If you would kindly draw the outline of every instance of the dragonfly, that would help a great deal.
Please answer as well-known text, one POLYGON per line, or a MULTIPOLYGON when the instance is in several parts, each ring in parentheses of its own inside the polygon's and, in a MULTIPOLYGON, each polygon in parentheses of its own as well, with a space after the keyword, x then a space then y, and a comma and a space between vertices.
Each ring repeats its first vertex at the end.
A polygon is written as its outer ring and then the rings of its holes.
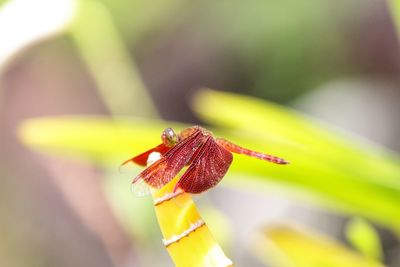
POLYGON ((149 157, 153 152, 157 152, 161 155, 159 159, 145 169, 133 179, 133 185, 143 183, 154 189, 159 189, 171 181, 183 168, 188 167, 176 184, 174 188, 174 193, 178 190, 188 193, 197 194, 204 192, 214 187, 220 182, 227 172, 233 160, 233 153, 246 155, 255 158, 278 164, 288 164, 289 162, 281 158, 271 155, 244 148, 225 139, 214 137, 211 132, 199 126, 193 126, 183 130, 178 134, 171 128, 166 128, 161 135, 162 143, 157 146, 127 160, 122 165, 132 162, 142 166, 146 166, 149 157))

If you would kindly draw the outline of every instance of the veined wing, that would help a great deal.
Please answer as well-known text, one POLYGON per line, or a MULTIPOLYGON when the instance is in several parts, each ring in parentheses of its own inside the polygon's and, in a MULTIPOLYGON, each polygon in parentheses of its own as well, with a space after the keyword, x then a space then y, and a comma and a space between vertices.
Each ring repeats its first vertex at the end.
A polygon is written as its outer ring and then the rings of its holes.
POLYGON ((121 166, 122 166, 130 162, 132 162, 142 166, 146 166, 148 157, 152 152, 158 152, 163 155, 164 154, 169 150, 172 148, 165 146, 163 143, 138 155, 130 159, 123 162, 121 166))
POLYGON ((207 139, 199 149, 193 161, 190 166, 180 179, 175 187, 174 191, 180 188, 184 191, 190 193, 201 193, 215 186, 225 175, 233 159, 232 153, 227 150, 216 142, 213 137, 209 136, 207 139))
POLYGON ((162 156, 162 158, 158 160, 140 173, 132 182, 135 183, 142 180, 152 187, 157 189, 162 187, 174 178, 179 172, 189 161, 200 145, 204 142, 205 138, 200 131, 196 131, 190 136, 183 140, 177 144, 162 156))

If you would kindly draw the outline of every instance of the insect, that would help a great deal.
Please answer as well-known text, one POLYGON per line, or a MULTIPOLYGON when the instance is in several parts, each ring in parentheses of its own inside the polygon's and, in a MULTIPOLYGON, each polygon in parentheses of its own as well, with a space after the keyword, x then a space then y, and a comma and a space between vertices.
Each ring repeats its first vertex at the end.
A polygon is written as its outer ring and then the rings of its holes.
POLYGON ((177 135, 172 128, 166 128, 161 135, 162 143, 155 147, 124 162, 123 165, 130 162, 146 166, 149 155, 153 152, 159 152, 162 157, 145 169, 140 174, 134 178, 133 183, 143 182, 153 188, 159 189, 169 182, 186 166, 188 167, 175 186, 174 192, 179 189, 185 192, 195 194, 201 193, 215 186, 225 175, 232 162, 233 157, 232 153, 243 154, 260 159, 278 164, 288 164, 289 162, 281 158, 274 156, 250 150, 239 146, 221 138, 215 138, 211 132, 199 126, 193 126, 183 130, 177 135))

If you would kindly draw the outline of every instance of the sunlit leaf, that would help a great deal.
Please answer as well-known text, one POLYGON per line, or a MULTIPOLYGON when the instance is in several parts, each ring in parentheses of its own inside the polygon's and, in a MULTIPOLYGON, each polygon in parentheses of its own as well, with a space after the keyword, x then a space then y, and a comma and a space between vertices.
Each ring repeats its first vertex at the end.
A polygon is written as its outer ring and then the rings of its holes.
MULTIPOLYGON (((400 166, 398 158, 381 148, 334 129, 286 108, 265 101, 233 94, 221 93, 207 90, 196 98, 195 106, 198 113, 206 121, 223 127, 213 133, 248 148, 273 154, 289 160, 291 164, 283 166, 277 165, 240 155, 236 157, 223 183, 229 182, 233 185, 240 181, 240 186, 246 185, 251 186, 255 183, 259 185, 272 182, 293 189, 317 203, 326 205, 336 210, 361 215, 400 232, 400 166)), ((162 121, 133 119, 111 121, 106 119, 86 117, 58 117, 52 118, 33 119, 24 123, 20 129, 20 135, 25 143, 40 150, 72 156, 84 156, 103 164, 117 164, 133 155, 159 144, 161 131, 166 127, 181 129, 184 125, 162 121)), ((256 186, 261 190, 267 186, 256 186)))
POLYGON ((279 225, 277 226, 270 226, 263 231, 263 236, 256 245, 255 250, 260 259, 274 267, 382 267, 383 265, 352 251, 335 240, 327 236, 301 228, 296 228, 288 226, 279 225))
POLYGON ((181 124, 162 121, 143 119, 121 119, 113 121, 108 118, 100 117, 67 117, 45 118, 30 120, 25 122, 20 129, 19 134, 23 141, 29 145, 44 151, 65 155, 72 157, 82 157, 86 158, 107 164, 110 160, 115 159, 120 163, 138 153, 146 150, 160 143, 160 134, 162 130, 167 127, 174 127, 181 128, 181 124))
POLYGON ((355 213, 364 215, 379 222, 390 226, 396 230, 400 230, 400 166, 398 157, 382 148, 321 123, 287 108, 265 101, 245 96, 207 90, 203 90, 195 99, 194 106, 199 115, 206 121, 213 124, 232 128, 229 138, 236 142, 257 150, 266 151, 283 157, 292 163, 287 166, 273 166, 245 157, 236 160, 232 167, 231 172, 237 171, 247 175, 251 175, 304 189, 311 193, 329 201, 332 208, 345 210, 355 213), (240 108, 238 112, 231 111, 240 108))
POLYGON ((377 260, 382 260, 382 249, 379 237, 373 226, 366 221, 360 218, 355 218, 349 222, 346 227, 346 234, 347 238, 356 249, 357 249, 367 257, 377 260))

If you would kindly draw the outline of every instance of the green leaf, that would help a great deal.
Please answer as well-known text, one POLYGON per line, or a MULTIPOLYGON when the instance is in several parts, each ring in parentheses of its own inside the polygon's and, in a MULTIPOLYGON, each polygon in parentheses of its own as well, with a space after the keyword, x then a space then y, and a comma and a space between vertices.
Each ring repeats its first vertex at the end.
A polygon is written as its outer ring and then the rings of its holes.
POLYGON ((182 128, 182 124, 165 122, 166 121, 142 119, 125 119, 111 120, 105 117, 89 117, 79 116, 71 117, 65 116, 61 117, 43 118, 34 119, 25 121, 21 126, 19 130, 20 138, 27 144, 42 151, 59 154, 64 156, 85 158, 105 165, 112 164, 116 164, 115 160, 120 163, 136 154, 155 146, 161 142, 160 135, 163 128, 170 127, 182 128))
POLYGON ((283 267, 374 267, 383 266, 382 264, 362 256, 361 254, 355 253, 341 244, 337 241, 329 237, 307 229, 282 225, 270 226, 264 230, 261 240, 255 245, 255 251, 261 259, 272 266, 283 267))
MULTIPOLYGON (((249 187, 256 185, 258 190, 266 189, 273 182, 299 192, 298 196, 312 200, 316 203, 326 205, 335 210, 363 216, 388 227, 400 234, 400 167, 398 158, 381 148, 329 127, 281 106, 249 97, 206 90, 197 96, 195 103, 196 112, 206 121, 225 128, 214 131, 216 136, 220 136, 248 148, 280 156, 290 161, 289 165, 282 166, 240 155, 236 156, 227 176, 223 182, 241 186, 245 185, 249 187)), ((53 118, 32 119, 24 123, 19 130, 24 143, 41 150, 76 157, 85 157, 96 161, 100 164, 116 166, 121 162, 160 143, 160 132, 166 127, 182 128, 186 125, 162 121, 139 119, 120 119, 112 121, 106 118, 86 117, 61 117, 53 118)))
POLYGON ((379 237, 373 226, 366 221, 361 218, 355 218, 349 222, 346 227, 346 235, 351 244, 368 258, 378 260, 382 260, 382 249, 379 237))
POLYGON ((240 172, 244 175, 258 177, 262 180, 272 180, 278 183, 304 189, 310 194, 329 201, 327 204, 332 208, 359 214, 391 227, 400 233, 400 167, 398 157, 384 149, 321 123, 287 108, 265 101, 245 96, 207 90, 203 90, 195 97, 194 106, 200 117, 208 123, 233 128, 228 138, 240 144, 256 150, 268 152, 281 156, 292 163, 287 166, 278 166, 266 164, 247 157, 242 157, 233 164, 231 172, 240 172), (240 108, 237 113, 231 111, 240 108))

